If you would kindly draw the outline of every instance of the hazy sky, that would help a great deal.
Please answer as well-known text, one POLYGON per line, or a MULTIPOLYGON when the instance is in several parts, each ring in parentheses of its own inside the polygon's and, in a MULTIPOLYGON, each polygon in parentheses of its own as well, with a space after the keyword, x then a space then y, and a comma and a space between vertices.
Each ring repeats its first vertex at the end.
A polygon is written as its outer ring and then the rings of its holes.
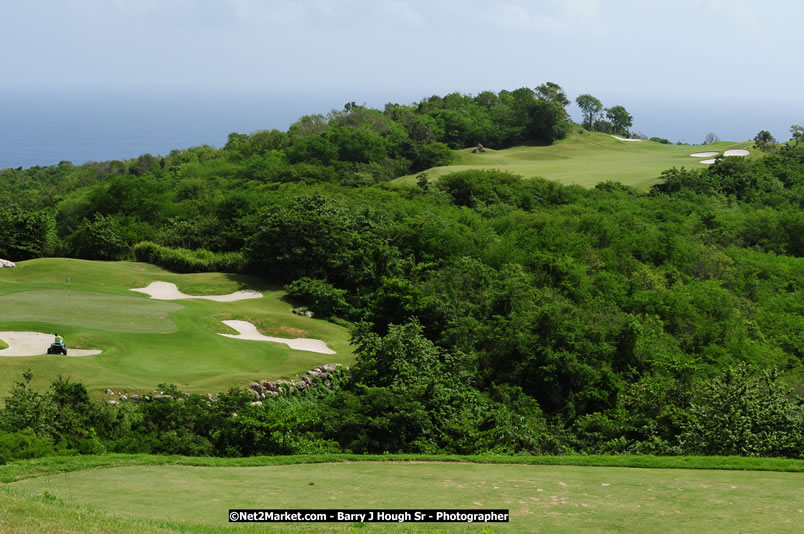
POLYGON ((13 89, 69 87, 235 89, 278 91, 333 91, 354 96, 350 99, 380 106, 375 98, 406 103, 434 94, 534 87, 548 80, 562 85, 571 99, 582 93, 592 93, 608 105, 640 106, 647 102, 660 107, 665 99, 705 106, 714 101, 726 106, 790 110, 790 122, 804 122, 801 24, 804 19, 804 3, 799 0, 518 0, 55 0, 0 0, 0 88, 13 89))

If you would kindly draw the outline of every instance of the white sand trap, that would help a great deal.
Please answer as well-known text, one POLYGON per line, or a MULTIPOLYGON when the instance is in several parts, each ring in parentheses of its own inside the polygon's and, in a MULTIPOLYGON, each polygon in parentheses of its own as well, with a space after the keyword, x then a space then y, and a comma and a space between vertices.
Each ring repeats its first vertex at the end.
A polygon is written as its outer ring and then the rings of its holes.
POLYGON ((733 150, 728 150, 724 152, 724 156, 729 157, 736 157, 734 156, 741 157, 747 156, 749 155, 749 151, 744 149, 731 149, 733 150))
POLYGON ((690 154, 691 157, 700 158, 710 158, 719 154, 719 152, 716 152, 712 151, 710 152, 701 152, 690 154))
POLYGON ((643 140, 641 139, 636 139, 624 138, 616 135, 612 135, 610 136, 620 141, 631 142, 640 142, 643 140))
POLYGON ((243 290, 225 295, 218 295, 200 296, 188 295, 181 292, 174 283, 160 281, 156 281, 143 288, 134 288, 130 290, 133 291, 144 293, 157 300, 206 299, 221 302, 230 302, 249 299, 263 298, 262 293, 252 290, 243 290))
POLYGON ((335 352, 327 347, 326 343, 320 340, 305 338, 300 338, 290 339, 265 336, 259 333, 255 325, 247 321, 233 320, 224 320, 223 323, 241 333, 237 335, 229 334, 218 334, 223 336, 232 338, 259 341, 267 341, 287 344, 292 349, 328 354, 335 354, 335 352))
POLYGON ((706 160, 701 160, 700 163, 703 164, 714 164, 716 161, 716 159, 708 159, 706 160))
MULTIPOLYGON (((50 334, 35 332, 24 332, 4 331, 0 333, 0 337, 8 346, 8 348, 0 350, 0 357, 15 357, 47 355, 47 350, 54 340, 54 335, 50 334)), ((96 355, 101 354, 101 350, 87 350, 70 348, 68 344, 67 349, 67 357, 75 357, 96 355)))

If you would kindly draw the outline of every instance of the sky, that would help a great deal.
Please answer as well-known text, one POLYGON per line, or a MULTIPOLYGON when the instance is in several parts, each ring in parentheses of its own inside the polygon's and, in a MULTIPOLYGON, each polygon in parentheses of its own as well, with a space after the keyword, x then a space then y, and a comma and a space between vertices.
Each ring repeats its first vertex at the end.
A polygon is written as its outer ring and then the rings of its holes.
MULTIPOLYGON (((800 0, 539 0, 57 0, 0 0, 0 90, 221 91, 324 95, 379 107, 388 102, 410 103, 433 94, 464 93, 533 87, 550 80, 561 85, 572 100, 584 92, 598 97, 605 106, 624 105, 635 117, 635 129, 661 130, 662 117, 671 123, 718 108, 721 122, 725 112, 751 115, 744 132, 766 128, 783 140, 789 138, 787 126, 804 122, 802 54, 800 36, 804 5, 800 0)), ((739 126, 721 126, 741 132, 739 126)))

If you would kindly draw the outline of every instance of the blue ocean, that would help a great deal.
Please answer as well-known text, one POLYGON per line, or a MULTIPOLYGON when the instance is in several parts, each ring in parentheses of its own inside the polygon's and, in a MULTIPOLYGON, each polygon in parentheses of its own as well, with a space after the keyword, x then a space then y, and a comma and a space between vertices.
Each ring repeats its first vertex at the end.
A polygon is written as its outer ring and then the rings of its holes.
MULTIPOLYGON (((317 90, 289 92, 261 91, 165 90, 63 90, 38 89, 31 91, 0 89, 0 169, 52 165, 67 160, 77 165, 90 161, 123 160, 144 154, 167 155, 171 150, 203 145, 222 147, 230 132, 249 133, 262 129, 286 129, 301 116, 341 109, 346 102, 354 101, 381 110, 387 102, 407 104, 426 98, 429 94, 407 91, 368 93, 343 89, 321 88, 317 90)), ((761 107, 736 103, 671 102, 646 98, 621 97, 615 103, 624 105, 634 117, 633 130, 647 135, 695 144, 702 142, 708 132, 714 132, 721 140, 742 141, 750 139, 760 130, 769 130, 780 141, 789 139, 789 125, 804 123, 804 114, 800 106, 792 112, 789 106, 770 107, 768 101, 761 107)), ((580 121, 580 113, 573 105, 568 109, 575 120, 580 121)))

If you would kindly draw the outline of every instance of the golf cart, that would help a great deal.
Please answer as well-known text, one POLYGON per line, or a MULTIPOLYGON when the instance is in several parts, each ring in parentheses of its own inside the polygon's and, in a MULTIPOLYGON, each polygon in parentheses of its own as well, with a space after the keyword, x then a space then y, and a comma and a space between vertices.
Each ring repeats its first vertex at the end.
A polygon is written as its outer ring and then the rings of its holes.
POLYGON ((67 352, 66 345, 62 342, 53 342, 47 350, 47 354, 62 354, 66 356, 67 352))

